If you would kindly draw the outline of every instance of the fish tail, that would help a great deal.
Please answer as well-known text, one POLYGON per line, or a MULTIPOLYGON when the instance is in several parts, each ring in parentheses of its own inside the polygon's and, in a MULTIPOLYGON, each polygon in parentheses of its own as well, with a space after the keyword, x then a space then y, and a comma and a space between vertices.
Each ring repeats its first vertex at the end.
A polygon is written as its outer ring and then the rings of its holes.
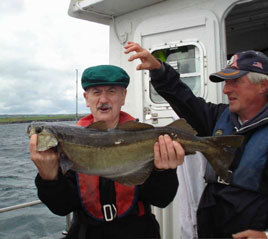
POLYGON ((233 136, 222 136, 208 137, 204 138, 207 143, 212 147, 204 152, 202 152, 215 171, 222 179, 227 180, 228 176, 228 171, 230 166, 232 162, 233 161, 235 148, 239 147, 242 143, 244 138, 243 136, 237 136, 231 135, 233 136))

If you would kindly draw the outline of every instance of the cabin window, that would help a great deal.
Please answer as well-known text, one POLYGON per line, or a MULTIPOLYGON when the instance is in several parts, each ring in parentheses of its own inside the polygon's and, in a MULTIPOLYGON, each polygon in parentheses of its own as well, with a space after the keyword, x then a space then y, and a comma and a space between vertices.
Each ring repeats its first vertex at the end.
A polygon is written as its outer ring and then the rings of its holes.
MULTIPOLYGON (((171 65, 174 69, 180 73, 181 80, 188 85, 196 96, 201 96, 201 82, 200 59, 200 53, 199 48, 194 45, 188 45, 186 46, 181 46, 169 48, 158 49, 152 52, 154 56, 162 61, 167 63, 171 65)), ((166 103, 166 101, 158 94, 150 83, 150 97, 153 102, 158 104, 161 103, 166 103)))

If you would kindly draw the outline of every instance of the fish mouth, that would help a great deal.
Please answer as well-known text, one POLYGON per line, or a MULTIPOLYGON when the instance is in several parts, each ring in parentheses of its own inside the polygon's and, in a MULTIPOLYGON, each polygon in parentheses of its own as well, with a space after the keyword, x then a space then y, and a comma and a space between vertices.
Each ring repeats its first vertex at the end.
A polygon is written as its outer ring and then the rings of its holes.
POLYGON ((30 124, 27 128, 27 135, 30 136, 30 134, 32 127, 30 124))
POLYGON ((27 128, 27 134, 30 138, 33 134, 39 134, 43 131, 44 127, 42 126, 29 125, 27 128))

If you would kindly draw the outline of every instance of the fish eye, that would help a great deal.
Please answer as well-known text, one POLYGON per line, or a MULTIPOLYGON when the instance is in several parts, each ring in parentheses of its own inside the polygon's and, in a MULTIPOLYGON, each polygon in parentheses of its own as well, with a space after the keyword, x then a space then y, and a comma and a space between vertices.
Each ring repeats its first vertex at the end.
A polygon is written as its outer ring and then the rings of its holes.
POLYGON ((35 129, 35 131, 37 134, 41 133, 43 128, 41 126, 37 126, 35 129))

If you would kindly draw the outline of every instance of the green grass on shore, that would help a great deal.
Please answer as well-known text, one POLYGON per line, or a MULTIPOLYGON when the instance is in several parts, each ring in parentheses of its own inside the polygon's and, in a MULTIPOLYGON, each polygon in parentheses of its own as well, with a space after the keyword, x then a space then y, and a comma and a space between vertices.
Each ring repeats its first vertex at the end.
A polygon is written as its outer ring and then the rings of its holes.
MULTIPOLYGON (((71 114, 69 115, 25 115, 13 116, 9 115, 8 117, 0 117, 0 124, 4 124, 19 123, 23 123, 35 121, 67 121, 76 120, 76 116, 75 114, 71 114)), ((82 116, 83 115, 78 115, 78 118, 81 118, 82 116)))

